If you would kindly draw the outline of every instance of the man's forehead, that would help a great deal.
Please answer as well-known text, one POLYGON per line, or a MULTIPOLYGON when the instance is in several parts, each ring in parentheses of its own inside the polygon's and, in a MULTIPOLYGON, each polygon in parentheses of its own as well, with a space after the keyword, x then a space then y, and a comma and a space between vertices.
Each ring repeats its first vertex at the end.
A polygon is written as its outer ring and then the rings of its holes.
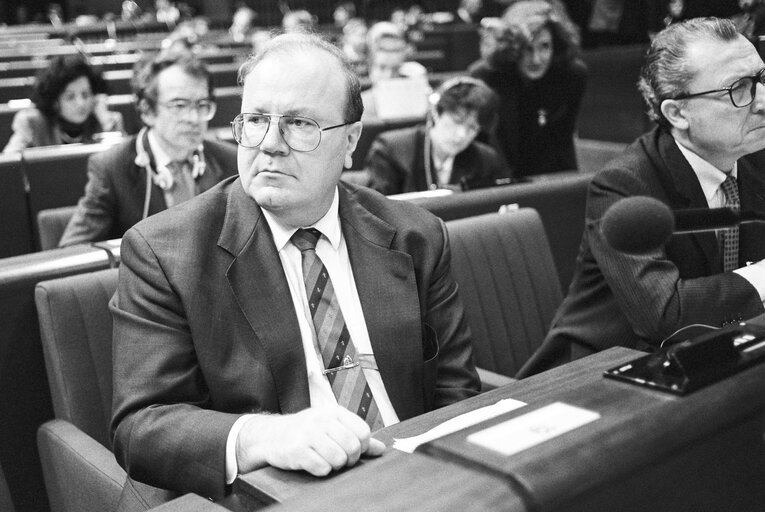
POLYGON ((724 41, 714 40, 693 42, 688 45, 687 54, 688 65, 696 71, 696 78, 714 82, 719 85, 729 85, 729 82, 745 76, 750 76, 763 67, 762 61, 753 45, 741 37, 731 41, 724 41))

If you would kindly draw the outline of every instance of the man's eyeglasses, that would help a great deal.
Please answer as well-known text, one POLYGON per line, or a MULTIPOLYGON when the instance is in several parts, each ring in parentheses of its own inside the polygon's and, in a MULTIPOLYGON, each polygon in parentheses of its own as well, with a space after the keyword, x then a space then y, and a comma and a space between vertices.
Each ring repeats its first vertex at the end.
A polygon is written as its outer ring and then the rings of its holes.
POLYGON ((279 131, 286 144, 294 151, 303 152, 309 152, 315 150, 320 145, 322 132, 348 125, 353 123, 347 122, 323 128, 319 126, 317 122, 309 118, 299 116, 258 113, 240 113, 231 123, 234 138, 239 145, 248 148, 256 148, 263 142, 273 120, 277 119, 279 131))
POLYGON ((678 100, 683 99, 689 99, 709 94, 727 91, 731 102, 736 108, 742 108, 751 104, 755 99, 757 83, 765 85, 765 68, 753 76, 740 78, 728 87, 696 93, 688 94, 682 94, 673 98, 678 100))
POLYGON ((197 112, 200 117, 205 120, 209 120, 214 117, 216 110, 216 103, 211 100, 205 99, 197 101, 193 101, 181 99, 178 99, 167 102, 158 104, 168 110, 173 116, 178 117, 186 116, 193 111, 197 112))

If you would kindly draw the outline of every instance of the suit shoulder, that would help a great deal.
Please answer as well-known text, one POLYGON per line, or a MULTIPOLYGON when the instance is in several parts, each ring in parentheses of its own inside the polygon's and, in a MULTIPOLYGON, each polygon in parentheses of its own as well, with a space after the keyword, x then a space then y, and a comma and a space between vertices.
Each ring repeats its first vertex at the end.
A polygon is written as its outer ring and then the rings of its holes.
POLYGON ((387 223, 397 228, 411 228, 436 229, 442 221, 431 212, 406 200, 397 200, 391 199, 370 188, 349 184, 342 184, 348 188, 352 197, 371 213, 387 223))
POLYGON ((237 182, 238 176, 232 176, 222 181, 203 193, 183 203, 154 214, 138 222, 132 229, 139 231, 144 238, 152 240, 161 239, 202 238, 205 232, 214 232, 215 229, 220 230, 226 210, 229 195, 232 185, 237 182))

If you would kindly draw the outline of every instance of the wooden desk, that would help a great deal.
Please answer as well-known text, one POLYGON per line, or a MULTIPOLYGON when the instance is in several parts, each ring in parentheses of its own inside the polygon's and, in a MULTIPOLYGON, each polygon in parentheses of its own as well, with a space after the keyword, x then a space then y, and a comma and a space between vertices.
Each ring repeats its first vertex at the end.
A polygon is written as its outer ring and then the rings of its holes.
MULTIPOLYGON (((510 397, 530 403, 574 385, 601 380, 601 371, 636 357, 642 353, 629 349, 615 348, 593 356, 486 393, 383 429, 374 435, 391 447, 393 439, 418 435, 447 420, 468 411, 495 403, 500 399, 510 397)), ((364 459, 359 467, 343 471, 331 478, 316 478, 304 472, 293 472, 267 467, 239 477, 234 485, 234 493, 237 503, 232 509, 252 509, 287 500, 285 510, 301 510, 301 506, 310 502, 301 498, 309 496, 316 496, 326 492, 328 484, 334 488, 344 482, 360 482, 367 480, 364 475, 374 475, 373 481, 377 482, 382 468, 396 467, 413 457, 419 459, 430 458, 416 453, 411 455, 390 448, 380 459, 364 459)), ((419 494, 423 489, 423 481, 415 480, 398 489, 397 494, 408 496, 410 492, 419 494)), ((432 464, 427 473, 437 472, 443 476, 439 468, 443 463, 438 460, 436 464, 432 464)), ((457 481, 462 485, 469 479, 461 472, 457 481)), ((420 460, 411 463, 414 467, 429 465, 420 460)), ((392 471, 403 475, 403 470, 392 471)), ((470 477, 476 478, 471 470, 470 477)), ((494 483, 501 481, 493 478, 494 483)))
POLYGON ((234 494, 250 507, 273 500, 283 502, 273 510, 377 510, 474 510, 580 511, 617 510, 624 511, 761 510, 765 501, 765 447, 762 436, 765 431, 765 373, 760 365, 682 398, 657 391, 603 378, 602 371, 641 355, 625 348, 614 348, 587 358, 383 430, 376 436, 389 444, 392 438, 414 435, 456 414, 511 396, 530 405, 425 445, 412 456, 391 450, 379 459, 367 460, 358 468, 345 471, 327 480, 266 468, 238 478, 234 494), (599 412, 601 419, 507 458, 467 442, 465 436, 557 401, 599 412))

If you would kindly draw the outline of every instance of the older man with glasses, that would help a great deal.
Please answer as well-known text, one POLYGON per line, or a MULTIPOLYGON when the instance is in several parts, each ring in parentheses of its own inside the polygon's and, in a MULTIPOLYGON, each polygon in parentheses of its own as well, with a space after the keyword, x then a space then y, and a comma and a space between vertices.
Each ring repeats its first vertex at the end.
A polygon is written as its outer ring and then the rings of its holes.
MULTIPOLYGON (((601 226, 605 211, 620 199, 632 196, 651 196, 675 210, 726 207, 740 209, 765 219, 765 67, 755 47, 726 19, 698 18, 672 25, 658 34, 648 50, 639 86, 657 128, 643 136, 593 178, 588 192, 586 225, 574 280, 542 347, 519 374, 525 376, 615 345, 654 350, 671 337, 693 336, 685 327, 700 324, 714 328, 762 314, 765 294, 765 227, 761 224, 749 224, 712 231, 677 234, 659 248, 646 247, 637 254, 624 254, 609 246, 601 226)), ((635 227, 641 222, 640 211, 635 211, 635 227)))
POLYGON ((215 499, 225 495, 236 475, 267 465, 322 475, 356 463, 361 457, 381 455, 385 445, 370 436, 377 429, 474 395, 479 389, 464 312, 450 268, 450 249, 443 221, 416 206, 387 199, 373 190, 340 182, 341 171, 349 166, 361 132, 362 105, 358 79, 338 48, 313 34, 284 34, 273 39, 239 70, 243 85, 242 113, 231 123, 238 150, 239 178, 225 181, 207 193, 143 221, 127 232, 122 242, 119 287, 111 305, 114 319, 114 410, 112 426, 115 456, 133 478, 175 492, 193 492, 215 499))
POLYGON ((187 200, 209 189, 223 179, 235 174, 236 149, 233 145, 206 139, 207 128, 216 111, 211 76, 203 63, 187 53, 168 53, 143 62, 136 70, 133 82, 136 105, 144 125, 138 134, 90 158, 88 164, 88 182, 83 196, 59 243, 60 246, 118 238, 129 228, 142 219, 187 200))

